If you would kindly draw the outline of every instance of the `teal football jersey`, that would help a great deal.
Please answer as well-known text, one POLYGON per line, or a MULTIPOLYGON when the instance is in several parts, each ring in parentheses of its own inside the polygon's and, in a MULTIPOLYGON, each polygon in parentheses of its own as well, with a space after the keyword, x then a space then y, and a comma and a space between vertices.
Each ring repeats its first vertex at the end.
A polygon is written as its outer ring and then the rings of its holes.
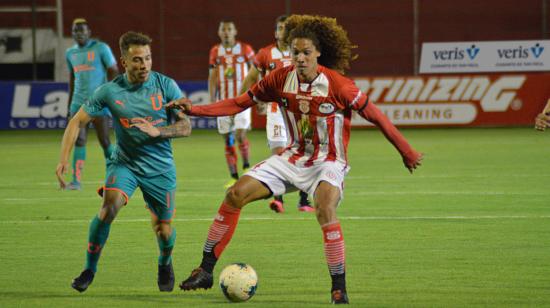
POLYGON ((112 52, 109 46, 101 41, 93 40, 89 40, 85 46, 81 47, 76 44, 66 51, 66 59, 68 68, 74 75, 74 84, 73 95, 71 104, 83 104, 93 93, 98 87, 107 81, 107 77, 106 68, 116 65, 116 61, 112 52))
POLYGON ((105 107, 109 109, 113 117, 113 124, 117 141, 117 149, 114 154, 113 159, 117 162, 125 163, 133 171, 140 175, 147 176, 153 176, 163 173, 172 168, 174 164, 170 139, 151 137, 137 128, 131 126, 135 118, 144 118, 155 126, 160 127, 170 125, 176 114, 176 110, 167 111, 164 107, 168 102, 181 98, 183 94, 174 80, 157 72, 151 71, 148 80, 141 84, 129 84, 126 74, 119 75, 113 80, 99 87, 94 93, 91 98, 83 107, 84 111, 93 116, 105 107))

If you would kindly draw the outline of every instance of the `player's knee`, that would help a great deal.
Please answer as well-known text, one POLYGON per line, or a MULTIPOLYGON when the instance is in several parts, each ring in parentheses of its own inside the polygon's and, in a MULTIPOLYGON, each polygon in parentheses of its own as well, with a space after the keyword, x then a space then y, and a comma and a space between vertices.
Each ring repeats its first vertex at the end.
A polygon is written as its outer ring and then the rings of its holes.
POLYGON ((239 187, 232 186, 227 190, 226 195, 226 203, 231 206, 238 208, 242 208, 245 204, 244 202, 245 198, 244 199, 245 196, 241 189, 237 188, 239 187))

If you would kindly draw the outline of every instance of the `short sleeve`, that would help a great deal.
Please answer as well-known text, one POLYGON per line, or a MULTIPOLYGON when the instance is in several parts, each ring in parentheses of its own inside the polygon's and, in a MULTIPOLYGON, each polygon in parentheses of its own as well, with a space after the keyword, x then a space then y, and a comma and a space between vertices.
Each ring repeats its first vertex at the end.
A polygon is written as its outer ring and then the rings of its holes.
POLYGON ((255 54, 254 50, 251 45, 247 44, 245 44, 245 56, 247 61, 253 61, 255 54))
POLYGON ((254 85, 250 90, 254 100, 260 103, 265 102, 269 102, 278 101, 279 95, 279 89, 282 88, 282 84, 281 80, 285 81, 284 80, 281 72, 286 74, 286 70, 278 70, 268 75, 259 82, 254 85))
POLYGON ((354 110, 360 110, 364 108, 368 103, 368 99, 365 93, 362 92, 355 84, 352 80, 342 77, 343 81, 340 86, 336 87, 338 90, 338 100, 346 106, 354 110))
POLYGON ((70 60, 70 53, 68 52, 66 52, 65 55, 66 60, 69 73, 72 74, 73 74, 73 68, 72 64, 70 60))
POLYGON ((181 90, 175 81, 176 80, 170 79, 172 78, 167 78, 165 81, 165 86, 164 93, 166 102, 169 102, 183 97, 183 94, 181 90))
POLYGON ((263 73, 265 72, 267 67, 266 62, 267 59, 265 49, 260 49, 260 50, 256 56, 254 58, 253 64, 258 70, 259 71, 263 73))
POLYGON ((217 46, 215 46, 211 48, 209 55, 209 63, 210 67, 215 67, 217 65, 216 61, 218 50, 217 46))
POLYGON ((105 102, 106 100, 104 96, 104 86, 100 86, 99 88, 95 90, 91 97, 86 101, 82 108, 83 108, 85 112, 89 114, 91 117, 95 117, 102 116, 103 114, 102 109, 106 106, 105 102))
POLYGON ((104 66, 108 68, 113 66, 117 63, 115 58, 111 49, 107 44, 103 43, 102 42, 100 51, 101 59, 101 60, 104 66))

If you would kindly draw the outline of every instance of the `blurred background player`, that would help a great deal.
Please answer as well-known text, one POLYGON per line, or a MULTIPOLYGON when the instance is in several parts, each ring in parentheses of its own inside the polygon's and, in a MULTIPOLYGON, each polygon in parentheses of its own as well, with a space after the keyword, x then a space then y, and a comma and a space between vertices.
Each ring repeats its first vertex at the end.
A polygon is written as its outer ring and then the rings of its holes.
MULTIPOLYGON (((96 88, 118 75, 118 70, 115 58, 109 46, 105 43, 95 39, 91 39, 91 30, 87 22, 84 18, 77 18, 73 21, 72 28, 72 36, 76 44, 66 50, 66 59, 69 71, 70 78, 69 87, 69 108, 70 118, 75 115, 87 99, 92 95, 96 88)), ((77 190, 81 188, 81 178, 86 156, 86 147, 88 125, 80 129, 76 142, 73 154, 72 166, 73 172, 72 182, 66 188, 72 190, 77 190)), ((106 108, 99 117, 92 119, 99 142, 102 147, 106 161, 110 158, 114 146, 110 143, 109 134, 109 120, 110 114, 106 108)))
POLYGON ((178 106, 190 115, 215 116, 235 114, 259 103, 277 101, 284 116, 290 137, 291 143, 280 155, 274 155, 254 166, 229 189, 210 228, 204 245, 202 262, 179 287, 184 290, 207 289, 213 286, 213 269, 234 234, 242 208, 250 202, 297 190, 306 191, 314 196, 316 216, 322 232, 326 260, 332 282, 331 293, 331 302, 337 304, 349 304, 346 288, 345 246, 342 230, 336 214, 337 207, 342 199, 344 179, 349 169, 347 158, 347 147, 350 136, 352 111, 356 111, 359 115, 376 125, 399 152, 406 168, 412 173, 421 163, 422 155, 413 149, 402 135, 383 113, 357 87, 352 80, 341 75, 354 57, 351 51, 355 46, 350 42, 346 32, 333 18, 304 15, 291 15, 286 22, 285 39, 291 50, 293 65, 273 71, 243 95, 205 106, 193 106, 189 99, 181 99, 168 105, 178 106))
POLYGON ((101 115, 104 108, 108 108, 115 119, 114 124, 117 146, 107 170, 105 184, 102 188, 103 202, 98 215, 94 217, 90 224, 85 269, 72 283, 72 287, 82 293, 93 282, 101 252, 108 238, 110 227, 118 212, 128 201, 137 187, 141 189, 146 206, 150 210, 153 230, 157 238, 160 254, 158 260, 158 278, 157 283, 160 291, 173 291, 174 275, 171 256, 177 232, 170 224, 175 211, 176 174, 170 138, 190 136, 191 130, 190 120, 182 113, 166 110, 164 106, 166 102, 183 97, 182 93, 174 80, 151 70, 152 60, 150 47, 151 39, 143 33, 127 32, 120 37, 121 60, 126 72, 97 89, 89 100, 71 119, 65 131, 62 142, 60 160, 55 171, 61 188, 65 188, 64 174, 68 168, 68 157, 78 133, 79 128, 85 127, 96 115, 101 115))
MULTIPOLYGON (((210 66, 209 70, 208 87, 210 98, 212 102, 223 99, 232 98, 237 96, 243 81, 249 70, 252 65, 252 61, 255 54, 253 48, 248 44, 236 40, 237 30, 234 21, 222 20, 219 25, 218 34, 221 42, 211 48, 209 56, 209 62, 210 66)), ((227 188, 234 184, 238 178, 237 156, 234 144, 236 139, 241 155, 243 171, 246 171, 250 167, 249 158, 249 150, 250 146, 247 137, 247 130, 249 130, 251 125, 251 110, 245 110, 235 116, 227 117, 217 117, 218 132, 223 136, 225 143, 225 155, 231 178, 223 187, 227 188)))
MULTIPOLYGON (((283 38, 285 27, 285 21, 288 15, 283 15, 276 18, 275 31, 275 35, 276 43, 271 44, 260 49, 254 60, 254 65, 250 70, 243 83, 240 94, 244 93, 254 84, 259 81, 260 77, 263 78, 273 70, 279 68, 288 66, 292 64, 292 60, 289 49, 283 38)), ((276 102, 271 102, 266 104, 258 104, 259 109, 266 114, 266 133, 269 146, 273 155, 277 155, 281 153, 288 144, 286 127, 281 113, 276 102)), ((299 196, 298 208, 300 211, 313 212, 316 211, 311 205, 306 192, 300 191, 299 196)), ((278 213, 284 212, 284 208, 283 195, 275 196, 268 206, 273 210, 278 213)))

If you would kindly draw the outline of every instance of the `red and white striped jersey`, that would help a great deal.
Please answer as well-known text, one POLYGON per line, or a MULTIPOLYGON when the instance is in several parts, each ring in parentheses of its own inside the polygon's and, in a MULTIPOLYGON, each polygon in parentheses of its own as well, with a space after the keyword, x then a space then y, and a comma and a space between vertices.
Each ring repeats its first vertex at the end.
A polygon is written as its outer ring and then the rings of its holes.
POLYGON ((227 49, 221 44, 215 45, 210 51, 209 61, 210 67, 217 70, 218 84, 218 99, 224 99, 236 97, 249 70, 249 64, 253 59, 255 54, 253 48, 248 44, 237 41, 233 48, 227 49))
MULTIPOLYGON (((254 64, 260 73, 262 78, 269 74, 273 70, 279 68, 290 66, 292 63, 292 59, 290 54, 290 50, 282 51, 279 49, 275 43, 260 49, 258 53, 254 59, 254 64)), ((276 103, 270 103, 267 112, 270 113, 276 113, 278 108, 276 103)))
POLYGON ((347 147, 350 136, 352 110, 360 110, 368 104, 367 96, 358 89, 352 80, 343 76, 335 71, 319 65, 317 78, 310 84, 300 82, 294 65, 288 67, 274 70, 262 80, 251 88, 250 92, 256 102, 277 102, 285 120, 286 126, 289 133, 289 146, 280 155, 285 158, 291 163, 303 167, 307 167, 327 161, 336 161, 347 164, 347 147))

